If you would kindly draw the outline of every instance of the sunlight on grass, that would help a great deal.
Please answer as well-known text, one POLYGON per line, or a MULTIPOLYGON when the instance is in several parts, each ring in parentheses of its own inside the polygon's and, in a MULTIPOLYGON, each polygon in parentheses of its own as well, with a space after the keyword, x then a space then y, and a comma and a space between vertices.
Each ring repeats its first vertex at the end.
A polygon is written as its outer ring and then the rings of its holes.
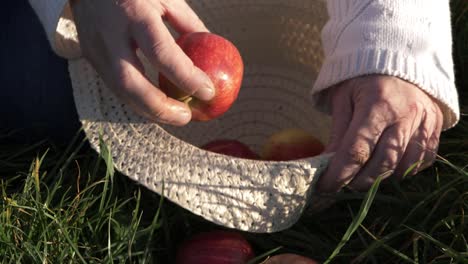
MULTIPOLYGON (((148 262, 151 258, 150 252, 154 249, 153 238, 160 226, 160 210, 156 210, 152 220, 146 227, 142 221, 142 213, 140 209, 141 191, 137 189, 133 194, 128 193, 123 197, 115 194, 125 191, 112 180, 114 173, 111 161, 104 150, 102 157, 93 157, 85 166, 67 167, 62 165, 58 178, 54 179, 52 185, 46 185, 42 180, 48 173, 42 166, 48 152, 34 158, 27 175, 20 174, 14 177, 3 177, 1 182, 2 202, 0 206, 0 255, 3 263, 101 263, 129 261, 148 262), (106 166, 101 166, 95 171, 95 167, 99 159, 104 159, 106 166), (10 192, 10 188, 16 189, 17 185, 23 185, 22 191, 10 192), (73 177, 82 178, 85 182, 74 181, 73 177), (96 174, 89 174, 94 170, 96 174), (66 180, 63 175, 68 175, 66 180), (103 179, 98 175, 104 175, 103 179)), ((75 164, 63 159, 62 164, 75 164)), ((162 198, 157 208, 162 208, 162 198)))

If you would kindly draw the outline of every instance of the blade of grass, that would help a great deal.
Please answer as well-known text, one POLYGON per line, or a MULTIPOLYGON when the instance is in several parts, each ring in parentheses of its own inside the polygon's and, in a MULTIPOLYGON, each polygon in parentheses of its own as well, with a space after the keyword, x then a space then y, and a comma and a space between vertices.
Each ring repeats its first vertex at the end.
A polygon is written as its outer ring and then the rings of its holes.
POLYGON ((421 225, 424 228, 437 210, 446 197, 452 192, 458 194, 458 190, 455 188, 451 188, 445 191, 446 192, 441 193, 437 200, 436 200, 434 205, 432 206, 431 210, 427 215, 421 225))
POLYGON ((437 161, 442 163, 448 166, 454 170, 455 171, 459 173, 460 175, 465 177, 465 181, 467 177, 468 179, 468 172, 461 167, 458 166, 454 164, 445 158, 439 155, 437 155, 437 161))
POLYGON ((72 158, 74 158, 79 151, 87 141, 86 137, 84 137, 81 141, 78 146, 74 146, 78 140, 80 136, 80 134, 83 130, 83 128, 80 128, 80 129, 75 135, 70 142, 66 148, 63 152, 63 153, 57 161, 55 166, 52 169, 50 174, 52 175, 56 175, 57 171, 65 169, 66 165, 64 165, 70 162, 72 158), (74 151, 72 152, 73 147, 74 151), (68 154, 71 153, 73 154, 68 154))
MULTIPOLYGON (((99 210, 101 213, 104 208, 105 203, 108 202, 108 197, 112 196, 111 195, 107 196, 109 189, 109 179, 112 183, 113 179, 114 171, 114 167, 111 152, 108 146, 104 141, 102 137, 102 135, 99 136, 100 148, 100 155, 101 157, 104 161, 106 165, 106 172, 103 190, 100 203, 99 210)), ((112 188, 110 188, 110 192, 112 192, 112 188)))
MULTIPOLYGON (((67 159, 64 160, 66 161, 61 161, 64 163, 57 163, 57 165, 63 164, 59 167, 59 171, 62 173, 76 157, 81 149, 87 141, 86 140, 82 140, 80 143, 71 154, 69 154, 67 159)), ((56 174, 52 174, 50 175, 54 175, 56 174)))
POLYGON ((112 228, 110 227, 112 227, 111 222, 112 224, 112 216, 113 212, 111 207, 108 217, 108 221, 107 240, 107 248, 108 258, 110 261, 110 263, 114 263, 114 261, 112 255, 112 242, 111 244, 112 238, 112 231, 111 233, 112 228))
POLYGON ((424 232, 419 231, 408 226, 404 226, 408 229, 417 234, 421 237, 431 242, 438 247, 441 251, 442 252, 448 256, 454 258, 461 263, 468 264, 468 259, 462 256, 463 255, 450 247, 439 241, 430 235, 424 232))
POLYGON ((135 240, 136 235, 136 231, 139 223, 140 223, 142 214, 138 214, 140 206, 141 198, 141 191, 142 190, 138 189, 137 194, 135 207, 133 210, 132 214, 132 218, 131 222, 132 224, 137 226, 133 226, 133 230, 135 230, 135 232, 132 232, 132 234, 128 242, 128 256, 130 260, 131 263, 132 261, 132 246, 135 240))
POLYGON ((377 248, 381 246, 381 247, 394 255, 398 257, 402 260, 407 262, 416 264, 419 263, 415 261, 401 252, 385 244, 387 243, 387 242, 396 237, 407 231, 406 230, 402 230, 391 234, 386 236, 381 239, 378 238, 371 232, 365 227, 361 225, 361 227, 375 242, 370 245, 367 249, 356 258, 354 259, 352 263, 361 263, 361 261, 373 251, 377 248))
MULTIPOLYGON (((367 248, 369 247, 369 244, 360 231, 361 230, 356 230, 358 236, 362 244, 367 248)), ((378 263, 374 256, 371 255, 370 257, 370 261, 375 264, 378 263)), ((348 209, 353 218, 356 216, 353 213, 352 209, 348 203, 348 209)), ((365 228, 365 227, 361 225, 361 227, 365 228)), ((367 229, 364 229, 364 231, 367 231, 367 229)), ((353 263, 354 263, 354 261, 350 262, 353 263)))
MULTIPOLYGON (((366 239, 365 240, 364 236, 360 230, 356 230, 357 234, 362 244, 367 248, 370 246, 366 239)), ((372 255, 368 255, 370 259, 370 262, 374 264, 378 264, 377 260, 376 260, 375 256, 372 255)), ((357 263, 356 262, 356 259, 352 261, 351 260, 351 264, 357 263)), ((357 261, 357 262, 361 262, 361 260, 357 261)))
POLYGON ((72 249, 73 249, 75 255, 76 254, 78 256, 79 260, 83 263, 87 263, 84 258, 81 254, 78 248, 76 243, 75 243, 71 240, 69 235, 68 232, 57 219, 56 217, 52 216, 50 216, 52 221, 54 221, 58 226, 61 233, 65 238, 72 249))
MULTIPOLYGON (((282 246, 278 246, 278 247, 272 249, 256 257, 255 257, 247 262, 246 264, 255 264, 272 254, 276 252, 282 248, 282 246)), ((269 259, 268 258, 261 262, 262 263, 269 259)))
POLYGON ((38 202, 42 200, 41 194, 41 190, 40 188, 41 184, 40 177, 40 169, 43 162, 49 150, 46 150, 44 154, 39 158, 37 157, 35 158, 33 168, 32 175, 30 175, 34 178, 35 190, 35 196, 36 194, 35 200, 38 202))
POLYGON ((331 262, 340 252, 342 248, 346 245, 350 238, 359 227, 366 217, 369 210, 373 202, 375 196, 378 190, 378 188, 383 178, 388 172, 379 176, 373 184, 367 193, 366 197, 362 203, 359 211, 357 215, 353 220, 349 226, 347 230, 343 236, 340 242, 335 249, 323 264, 327 264, 331 262))
POLYGON ((39 141, 19 150, 18 152, 18 150, 13 153, 7 153, 9 154, 5 159, 5 161, 13 160, 13 159, 36 149, 40 146, 44 144, 47 141, 43 140, 40 140, 42 141, 39 141))
POLYGON ((457 178, 453 180, 442 186, 441 187, 430 194, 424 199, 419 202, 415 205, 401 222, 400 225, 404 225, 413 215, 415 213, 424 205, 426 205, 430 201, 439 197, 440 194, 451 188, 455 185, 458 184, 464 180, 461 178, 457 178))
POLYGON ((416 263, 420 263, 419 258, 419 244, 418 246, 419 239, 417 238, 416 237, 413 241, 413 256, 416 263))
POLYGON ((164 180, 162 183, 162 189, 160 198, 158 208, 150 226, 150 230, 146 244, 145 250, 144 253, 143 258, 145 261, 149 259, 150 249, 151 242, 154 234, 155 230, 160 228, 162 224, 159 220, 161 213, 162 208, 164 199, 164 191, 165 187, 164 184, 164 180))

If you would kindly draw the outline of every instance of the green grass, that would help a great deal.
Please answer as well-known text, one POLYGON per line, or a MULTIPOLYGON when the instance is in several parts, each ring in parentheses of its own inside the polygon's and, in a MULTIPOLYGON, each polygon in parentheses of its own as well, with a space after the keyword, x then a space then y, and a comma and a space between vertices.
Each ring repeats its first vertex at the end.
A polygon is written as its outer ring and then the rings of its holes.
MULTIPOLYGON (((0 263, 171 263, 180 242, 194 233, 220 228, 182 209, 141 187, 114 171, 106 150, 99 156, 89 149, 84 141, 78 137, 66 148, 58 147, 47 141, 25 146, 0 146, 0 236, 0 263)), ((245 233, 245 237, 252 243, 258 256, 272 251, 296 253, 330 263, 468 263, 468 197, 468 119, 463 115, 460 125, 443 134, 440 147, 440 156, 433 167, 401 183, 391 182, 376 183, 368 193, 358 193, 346 192, 340 195, 337 203, 325 212, 304 215, 296 225, 285 231, 272 234, 255 234, 245 233)), ((463 113, 468 113, 467 89, 468 83, 468 4, 463 0, 452 2, 453 13, 454 51, 457 79, 463 113)))

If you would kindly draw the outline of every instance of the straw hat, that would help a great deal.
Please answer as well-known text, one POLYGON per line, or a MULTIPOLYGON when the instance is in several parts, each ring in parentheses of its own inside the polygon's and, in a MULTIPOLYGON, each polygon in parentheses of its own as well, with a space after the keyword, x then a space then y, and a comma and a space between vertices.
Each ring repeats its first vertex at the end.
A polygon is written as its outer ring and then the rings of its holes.
MULTIPOLYGON (((233 42, 241 52, 245 66, 244 78, 238 99, 229 111, 218 119, 207 122, 194 122, 182 128, 147 122, 135 114, 109 91, 93 68, 83 59, 70 61, 69 66, 77 109, 86 134, 93 147, 99 152, 99 135, 109 145, 116 169, 151 190, 163 195, 176 204, 215 223, 228 227, 254 232, 274 232, 290 227, 298 220, 306 206, 315 202, 314 185, 319 175, 325 168, 329 157, 325 155, 302 160, 282 162, 255 161, 231 157, 202 150, 198 146, 219 138, 239 139, 257 152, 270 134, 284 128, 299 127, 312 132, 325 143, 330 125, 329 118, 312 107, 309 93, 323 60, 320 32, 326 20, 325 2, 320 0, 194 0, 188 2, 212 32, 222 35, 233 42)), ((146 72, 156 84, 157 76, 153 69, 146 72)))

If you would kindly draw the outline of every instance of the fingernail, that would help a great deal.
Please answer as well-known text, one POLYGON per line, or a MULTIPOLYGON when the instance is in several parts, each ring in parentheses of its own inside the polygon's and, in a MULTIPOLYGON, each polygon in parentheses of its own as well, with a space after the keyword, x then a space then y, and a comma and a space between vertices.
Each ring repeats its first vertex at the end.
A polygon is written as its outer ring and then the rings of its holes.
POLYGON ((175 118, 174 122, 179 125, 183 125, 188 123, 191 119, 191 113, 190 109, 186 107, 174 106, 172 110, 173 110, 175 114, 175 118))
POLYGON ((212 82, 209 78, 205 73, 202 73, 202 75, 204 79, 202 83, 203 83, 203 87, 196 91, 194 95, 195 96, 200 99, 203 100, 207 101, 213 98, 215 94, 215 90, 212 82))

